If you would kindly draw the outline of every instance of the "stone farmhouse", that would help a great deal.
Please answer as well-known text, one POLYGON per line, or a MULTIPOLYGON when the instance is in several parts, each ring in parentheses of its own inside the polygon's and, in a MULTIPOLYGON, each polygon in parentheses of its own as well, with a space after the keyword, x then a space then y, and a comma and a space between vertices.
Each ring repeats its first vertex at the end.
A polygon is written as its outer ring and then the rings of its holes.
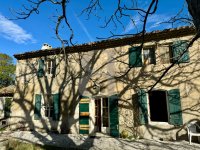
POLYGON ((53 48, 47 45, 40 50, 13 55, 17 59, 16 74, 16 90, 14 94, 11 110, 10 119, 11 128, 20 128, 39 131, 55 131, 61 133, 70 133, 95 135, 98 131, 112 136, 117 137, 125 133, 128 136, 148 138, 169 139, 176 139, 184 137, 186 133, 184 126, 187 122, 195 119, 199 119, 200 85, 200 56, 199 49, 200 45, 199 41, 195 41, 186 53, 179 59, 180 55, 186 48, 188 43, 195 34, 195 29, 191 27, 183 27, 179 28, 171 29, 147 33, 144 36, 140 35, 131 36, 122 38, 112 39, 61 48, 53 48), (177 62, 151 91, 149 91, 169 65, 175 61, 177 62), (140 43, 144 43, 142 48, 140 43))

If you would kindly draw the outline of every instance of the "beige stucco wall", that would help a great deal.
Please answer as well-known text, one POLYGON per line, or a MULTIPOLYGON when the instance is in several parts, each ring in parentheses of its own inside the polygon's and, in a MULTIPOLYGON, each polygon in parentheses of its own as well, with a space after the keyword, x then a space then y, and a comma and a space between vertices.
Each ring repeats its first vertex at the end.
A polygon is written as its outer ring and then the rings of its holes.
MULTIPOLYGON (((83 53, 79 56, 78 54, 69 54, 65 61, 63 56, 61 55, 56 56, 57 66, 55 79, 49 76, 38 78, 36 74, 38 65, 37 62, 38 58, 23 60, 18 60, 16 74, 17 91, 14 96, 14 104, 12 107, 12 120, 16 122, 18 120, 23 120, 29 128, 36 129, 45 128, 61 130, 66 130, 72 133, 78 133, 78 116, 79 118, 78 96, 82 94, 93 97, 95 95, 99 92, 93 89, 94 84, 100 85, 100 94, 108 96, 117 93, 120 95, 119 108, 120 133, 125 130, 134 135, 138 134, 142 137, 149 138, 175 138, 186 133, 184 129, 177 128, 167 123, 160 123, 150 122, 148 126, 135 126, 134 120, 137 120, 136 106, 132 98, 132 95, 136 94, 139 88, 149 89, 156 82, 158 78, 169 64, 161 64, 159 57, 161 49, 160 45, 172 43, 173 41, 180 40, 190 40, 193 36, 187 36, 180 38, 168 39, 160 41, 154 41, 144 44, 144 46, 156 46, 156 65, 148 65, 141 67, 133 68, 126 74, 127 70, 129 70, 128 61, 128 51, 129 45, 121 47, 111 48, 108 49, 83 53), (61 94, 61 107, 62 114, 59 122, 49 121, 49 119, 42 117, 42 120, 34 120, 33 116, 34 112, 34 95, 40 93, 47 94, 48 92, 61 94)), ((198 113, 200 93, 199 95, 200 74, 199 69, 200 69, 199 62, 200 54, 198 53, 199 47, 199 41, 196 41, 189 50, 190 54, 190 63, 175 65, 167 74, 155 88, 156 89, 171 90, 169 89, 179 88, 181 93, 181 101, 183 112, 183 120, 184 124, 192 119, 199 119, 199 111, 198 113)), ((94 104, 90 104, 91 108, 94 104)))
POLYGON ((4 97, 0 97, 0 119, 3 119, 4 115, 4 97))

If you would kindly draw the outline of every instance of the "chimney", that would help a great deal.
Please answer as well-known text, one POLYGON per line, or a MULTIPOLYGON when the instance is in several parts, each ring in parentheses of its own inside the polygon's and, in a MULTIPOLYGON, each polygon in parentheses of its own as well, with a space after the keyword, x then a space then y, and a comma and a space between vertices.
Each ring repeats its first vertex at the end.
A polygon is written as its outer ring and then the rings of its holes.
POLYGON ((51 49, 52 49, 52 46, 46 43, 44 43, 41 48, 42 50, 51 49))

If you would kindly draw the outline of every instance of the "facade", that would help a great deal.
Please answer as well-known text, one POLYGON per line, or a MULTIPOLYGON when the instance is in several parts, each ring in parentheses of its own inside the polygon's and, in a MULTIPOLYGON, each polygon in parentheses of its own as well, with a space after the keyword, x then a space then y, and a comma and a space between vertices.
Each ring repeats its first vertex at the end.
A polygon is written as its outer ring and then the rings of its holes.
POLYGON ((200 79, 199 52, 199 41, 195 41, 193 45, 179 58, 182 53, 186 48, 188 43, 192 38, 196 31, 191 27, 183 27, 181 28, 164 30, 148 33, 143 37, 139 35, 118 39, 108 40, 69 47, 46 49, 14 55, 17 60, 16 73, 16 90, 11 110, 11 121, 14 128, 23 125, 24 128, 41 131, 57 131, 61 133, 65 133, 86 134, 95 135, 95 133, 100 132, 116 137, 124 133, 128 136, 150 138, 175 139, 183 137, 186 133, 184 126, 187 122, 193 119, 199 119, 199 101, 200 97, 199 90, 200 79), (153 89, 149 91, 169 65, 175 61, 176 63, 153 89), (144 42, 143 47, 139 46, 144 42))

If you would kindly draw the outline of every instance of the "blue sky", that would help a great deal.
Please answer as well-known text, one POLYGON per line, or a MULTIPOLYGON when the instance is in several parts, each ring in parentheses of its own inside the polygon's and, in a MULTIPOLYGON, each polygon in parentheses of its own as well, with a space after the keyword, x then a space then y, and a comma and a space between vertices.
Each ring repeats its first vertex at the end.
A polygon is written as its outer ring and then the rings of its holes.
MULTIPOLYGON (((25 20, 9 20, 6 18, 14 18, 11 13, 10 9, 20 10, 23 4, 27 4, 27 0, 8 0, 4 1, 2 0, 0 3, 0 53, 5 53, 11 56, 14 54, 23 53, 28 51, 39 50, 43 43, 47 43, 55 47, 60 47, 60 42, 56 38, 54 28, 55 30, 55 15, 57 15, 56 8, 59 10, 57 7, 46 4, 42 5, 39 14, 34 14, 29 18, 25 20)), ((104 24, 104 18, 100 19, 97 17, 91 17, 88 21, 86 15, 80 15, 81 11, 87 6, 89 0, 84 0, 84 3, 79 1, 72 1, 67 9, 68 13, 67 14, 70 23, 73 29, 75 34, 73 42, 76 44, 86 43, 88 42, 97 41, 96 37, 106 37, 110 36, 110 31, 111 31, 117 34, 129 33, 133 33, 136 31, 134 25, 130 20, 126 19, 122 19, 123 25, 124 23, 124 28, 120 27, 116 29, 113 24, 109 25, 106 29, 100 27, 104 24)), ((185 2, 184 0, 172 1, 174 0, 163 0, 159 2, 158 9, 155 15, 153 15, 148 18, 147 31, 160 30, 171 27, 170 24, 159 24, 162 22, 167 20, 171 17, 175 15, 183 6, 185 2)), ((110 15, 113 11, 116 6, 116 0, 102 0, 101 5, 103 6, 103 10, 96 10, 96 12, 99 16, 110 15)), ((132 18, 134 19, 137 26, 140 30, 142 23, 139 14, 134 13, 136 14, 132 14, 132 18)), ((146 9, 149 1, 142 0, 138 0, 138 5, 146 9)), ((69 32, 65 29, 61 30, 61 35, 64 37, 69 37, 69 32)), ((184 10, 183 15, 188 15, 188 11, 184 10)), ((128 4, 128 0, 124 2, 128 4)))

